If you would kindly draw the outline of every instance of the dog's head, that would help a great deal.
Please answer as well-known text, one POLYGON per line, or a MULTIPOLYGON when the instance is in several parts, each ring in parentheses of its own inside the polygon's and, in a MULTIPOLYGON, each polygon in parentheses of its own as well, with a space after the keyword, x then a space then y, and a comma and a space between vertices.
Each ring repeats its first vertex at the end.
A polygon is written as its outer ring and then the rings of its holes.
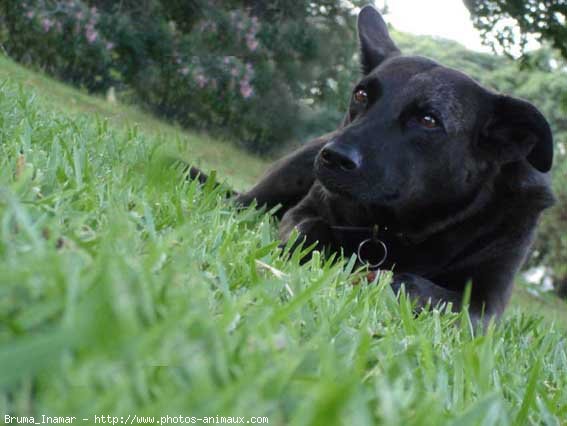
POLYGON ((538 172, 546 172, 551 168, 553 149, 552 137, 548 123, 539 111, 528 102, 489 91, 461 72, 443 66, 427 58, 402 55, 388 34, 387 27, 379 13, 369 6, 361 10, 358 21, 363 77, 354 87, 344 124, 334 139, 321 150, 315 162, 316 177, 330 193, 364 204, 388 206, 394 209, 419 208, 467 199, 507 164, 526 161, 538 172))

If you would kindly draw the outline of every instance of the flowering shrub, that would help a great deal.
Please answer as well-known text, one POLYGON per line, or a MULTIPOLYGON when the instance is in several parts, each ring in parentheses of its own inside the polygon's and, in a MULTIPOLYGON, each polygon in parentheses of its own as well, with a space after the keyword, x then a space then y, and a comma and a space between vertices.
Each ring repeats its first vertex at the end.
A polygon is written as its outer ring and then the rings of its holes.
POLYGON ((94 92, 103 92, 114 86, 122 97, 141 104, 186 126, 220 132, 257 152, 265 152, 291 139, 324 132, 339 122, 329 123, 328 117, 337 115, 318 108, 305 116, 314 118, 310 123, 299 118, 300 106, 306 100, 327 101, 331 110, 336 111, 337 90, 328 81, 337 79, 337 64, 351 63, 355 45, 352 15, 347 6, 337 7, 334 1, 299 2, 274 8, 248 7, 246 1, 230 1, 215 5, 205 1, 185 2, 154 0, 137 1, 41 0, 4 0, 5 19, 1 22, 0 36, 9 55, 19 61, 38 67, 59 78, 94 92))
POLYGON ((58 2, 50 2, 43 0, 33 1, 11 2, 7 24, 9 28, 9 37, 6 45, 8 52, 23 62, 40 66, 48 72, 58 77, 94 91, 104 89, 113 83, 111 75, 114 43, 100 34, 97 29, 101 24, 101 15, 95 7, 89 7, 81 1, 70 0, 58 2))

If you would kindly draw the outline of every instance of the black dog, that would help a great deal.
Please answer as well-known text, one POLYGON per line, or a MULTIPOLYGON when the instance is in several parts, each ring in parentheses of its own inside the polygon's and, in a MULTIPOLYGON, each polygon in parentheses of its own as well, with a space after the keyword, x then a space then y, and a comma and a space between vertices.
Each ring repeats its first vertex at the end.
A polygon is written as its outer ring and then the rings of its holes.
POLYGON ((387 255, 382 267, 394 270, 393 288, 397 292, 402 284, 420 306, 450 301, 459 310, 467 283, 471 283, 470 311, 474 318, 500 316, 508 301, 514 277, 527 254, 540 213, 554 202, 547 173, 552 165, 553 143, 549 125, 540 112, 528 102, 491 92, 460 72, 443 66, 427 58, 403 56, 390 38, 384 21, 374 8, 366 7, 360 13, 358 21, 363 77, 355 86, 346 119, 338 131, 311 142, 277 163, 253 189, 236 197, 244 205, 256 200, 259 205, 282 206, 280 237, 285 242, 294 228, 310 243, 318 242, 319 247, 351 254, 363 249, 365 258, 371 263, 387 255))

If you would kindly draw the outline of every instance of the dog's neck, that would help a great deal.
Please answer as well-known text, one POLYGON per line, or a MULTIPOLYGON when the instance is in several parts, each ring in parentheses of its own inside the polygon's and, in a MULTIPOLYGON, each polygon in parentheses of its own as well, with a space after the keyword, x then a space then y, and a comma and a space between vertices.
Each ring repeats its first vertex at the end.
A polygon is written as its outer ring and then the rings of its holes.
MULTIPOLYGON (((371 235, 375 226, 378 226, 382 235, 387 235, 400 241, 405 245, 418 245, 435 236, 449 230, 454 224, 460 224, 476 215, 492 200, 493 194, 492 188, 483 187, 478 189, 470 198, 463 202, 461 208, 437 207, 435 211, 442 212, 434 216, 429 216, 426 221, 421 217, 416 217, 415 209, 411 215, 405 215, 401 212, 381 206, 355 205, 352 201, 347 203, 342 200, 337 204, 346 209, 350 214, 335 216, 332 221, 333 228, 345 232, 351 232, 371 235), (350 220, 348 222, 344 220, 347 216, 350 220)), ((421 212, 424 216, 428 214, 425 207, 421 212)))
POLYGON ((420 221, 412 221, 413 217, 406 221, 400 222, 406 224, 414 222, 417 225, 401 225, 399 236, 402 240, 414 245, 419 244, 434 236, 449 230, 456 224, 461 224, 478 214, 487 205, 491 202, 493 193, 492 188, 485 187, 477 191, 472 197, 472 201, 463 204, 464 207, 454 210, 448 210, 432 220, 423 222, 420 227, 420 221))

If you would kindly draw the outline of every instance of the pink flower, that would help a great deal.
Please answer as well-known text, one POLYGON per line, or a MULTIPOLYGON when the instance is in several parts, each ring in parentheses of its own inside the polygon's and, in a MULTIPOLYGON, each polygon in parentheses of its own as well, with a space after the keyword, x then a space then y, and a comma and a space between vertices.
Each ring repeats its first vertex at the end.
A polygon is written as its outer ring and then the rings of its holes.
POLYGON ((106 49, 108 50, 112 50, 114 47, 114 43, 111 42, 107 42, 106 45, 106 49))
POLYGON ((249 98, 254 94, 253 89, 247 80, 242 80, 240 83, 240 92, 243 98, 245 99, 249 98))
POLYGON ((248 47, 251 52, 254 52, 258 46, 259 43, 258 42, 254 37, 254 35, 250 33, 249 32, 246 36, 246 43, 248 47))
POLYGON ((94 28, 93 26, 89 25, 87 25, 85 35, 87 39, 87 40, 90 44, 94 43, 97 39, 98 37, 98 33, 94 28))
POLYGON ((184 76, 188 75, 189 73, 189 68, 187 67, 183 67, 179 72, 184 76))
POLYGON ((30 12, 29 10, 26 14, 26 17, 29 19, 33 19, 35 15, 35 13, 34 12, 30 10, 30 12))
POLYGON ((80 11, 75 15, 77 20, 83 20, 84 16, 83 12, 81 11, 80 11))
POLYGON ((231 70, 231 75, 235 77, 239 75, 239 71, 238 68, 234 67, 231 70))
POLYGON ((248 63, 246 63, 246 72, 245 74, 248 79, 252 78, 254 74, 254 70, 252 64, 248 63))
POLYGON ((208 79, 203 75, 202 74, 198 74, 195 78, 195 80, 200 88, 204 88, 207 84, 208 83, 208 79))
POLYGON ((52 21, 47 18, 44 18, 42 21, 42 25, 43 29, 45 32, 49 32, 53 24, 52 21))
POLYGON ((226 56, 223 58, 223 62, 226 66, 227 65, 230 63, 230 56, 226 56))

